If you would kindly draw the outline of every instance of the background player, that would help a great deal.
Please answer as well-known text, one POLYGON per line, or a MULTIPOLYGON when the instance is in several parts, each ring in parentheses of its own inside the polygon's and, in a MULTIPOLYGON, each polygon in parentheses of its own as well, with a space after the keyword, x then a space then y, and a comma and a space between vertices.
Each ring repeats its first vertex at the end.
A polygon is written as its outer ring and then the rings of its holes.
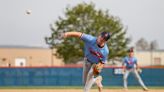
POLYGON ((67 32, 65 33, 64 34, 64 38, 71 37, 75 37, 79 38, 83 41, 84 41, 85 44, 84 49, 85 59, 84 57, 83 72, 83 78, 84 88, 84 92, 89 92, 90 89, 95 82, 96 81, 96 77, 98 76, 107 60, 109 51, 107 46, 106 43, 107 41, 110 37, 110 33, 108 32, 102 32, 98 37, 94 37, 94 36, 79 32, 67 32))
POLYGON ((127 89, 127 80, 129 73, 133 73, 142 87, 143 89, 147 91, 148 90, 146 86, 144 84, 138 72, 139 68, 138 66, 137 59, 134 57, 133 48, 130 48, 128 51, 128 56, 126 56, 123 60, 123 67, 124 75, 123 76, 124 88, 127 89))

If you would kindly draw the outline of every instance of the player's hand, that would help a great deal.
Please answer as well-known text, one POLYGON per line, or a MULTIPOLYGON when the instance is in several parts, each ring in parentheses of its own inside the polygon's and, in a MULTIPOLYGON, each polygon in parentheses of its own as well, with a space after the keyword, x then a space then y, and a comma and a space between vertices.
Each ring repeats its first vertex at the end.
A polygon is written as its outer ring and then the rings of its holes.
POLYGON ((126 70, 127 69, 123 69, 122 72, 122 74, 125 74, 126 70))
POLYGON ((125 74, 126 70, 126 67, 124 65, 122 69, 122 74, 125 74))
POLYGON ((142 69, 138 68, 136 69, 138 73, 142 73, 142 69))

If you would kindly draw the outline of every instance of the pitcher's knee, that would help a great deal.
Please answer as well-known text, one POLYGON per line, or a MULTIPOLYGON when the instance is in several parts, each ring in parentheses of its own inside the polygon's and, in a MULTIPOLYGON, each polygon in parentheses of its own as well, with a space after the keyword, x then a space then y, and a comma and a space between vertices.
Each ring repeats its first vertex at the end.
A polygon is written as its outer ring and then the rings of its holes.
POLYGON ((141 78, 140 77, 136 77, 137 80, 141 80, 141 78))
POLYGON ((123 80, 126 81, 127 81, 127 78, 124 77, 123 80))

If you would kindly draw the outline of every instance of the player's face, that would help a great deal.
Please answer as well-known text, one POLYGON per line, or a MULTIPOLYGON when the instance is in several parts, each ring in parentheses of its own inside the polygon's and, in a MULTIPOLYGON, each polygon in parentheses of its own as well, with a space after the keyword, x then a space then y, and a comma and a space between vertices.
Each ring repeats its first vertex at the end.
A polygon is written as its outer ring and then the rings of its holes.
POLYGON ((134 53, 133 52, 129 52, 129 56, 132 57, 133 57, 134 53))
POLYGON ((103 37, 99 36, 98 35, 97 42, 100 46, 101 45, 105 43, 106 41, 103 37))

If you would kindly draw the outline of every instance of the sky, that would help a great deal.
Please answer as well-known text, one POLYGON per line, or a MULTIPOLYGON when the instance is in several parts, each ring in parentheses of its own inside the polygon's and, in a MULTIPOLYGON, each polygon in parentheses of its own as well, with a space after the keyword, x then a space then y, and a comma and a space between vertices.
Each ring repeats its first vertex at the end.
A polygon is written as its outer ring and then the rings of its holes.
POLYGON ((80 3, 84 2, 88 3, 93 2, 95 5, 96 9, 109 10, 109 13, 120 18, 124 26, 128 28, 126 36, 131 38, 132 39, 131 46, 134 46, 137 40, 141 38, 145 38, 148 42, 155 40, 157 41, 160 49, 164 49, 164 40, 163 42, 164 36, 164 0, 0 0, 0 45, 18 45, 40 47, 48 47, 44 40, 44 37, 48 36, 52 33, 51 32, 49 25, 57 20, 59 16, 64 16, 64 13, 67 6, 71 7, 75 6, 80 3), (31 14, 29 15, 25 14, 27 9, 31 10, 31 14))

